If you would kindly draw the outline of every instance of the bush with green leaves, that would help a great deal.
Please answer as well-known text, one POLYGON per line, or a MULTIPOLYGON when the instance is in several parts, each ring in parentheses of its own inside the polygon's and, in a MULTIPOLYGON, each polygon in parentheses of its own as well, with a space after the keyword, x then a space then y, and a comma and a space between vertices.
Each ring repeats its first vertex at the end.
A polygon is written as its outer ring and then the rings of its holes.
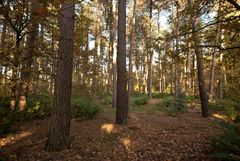
POLYGON ((174 97, 175 96, 169 96, 163 99, 162 100, 160 103, 154 106, 154 109, 157 110, 165 112, 171 115, 177 115, 179 113, 186 112, 187 110, 187 105, 186 107, 187 101, 187 99, 185 94, 181 93, 180 95, 179 93, 179 98, 175 100, 174 97))
POLYGON ((40 93, 42 94, 34 95, 30 95, 27 99, 27 107, 25 113, 25 119, 30 120, 35 118, 39 118, 50 115, 51 114, 52 106, 52 96, 46 93, 40 93))
POLYGON ((235 161, 240 160, 240 135, 238 130, 236 129, 240 129, 240 127, 236 125, 226 124, 223 125, 224 129, 224 133, 222 135, 212 138, 211 143, 213 147, 214 153, 213 151, 212 157, 223 161, 235 161))
POLYGON ((136 95, 132 97, 130 101, 131 101, 131 105, 136 106, 146 105, 148 103, 148 99, 147 95, 137 95, 139 96, 136 95))
POLYGON ((105 105, 109 105, 112 104, 112 96, 110 95, 106 95, 102 97, 104 98, 101 99, 101 104, 105 105))
POLYGON ((171 94, 167 93, 153 93, 152 96, 154 98, 165 98, 171 96, 171 94))
MULTIPOLYGON (((40 118, 47 115, 50 115, 52 104, 52 97, 49 95, 45 93, 40 93, 42 94, 34 95, 30 95, 27 99, 27 103, 26 107, 24 111, 19 111, 18 107, 16 102, 16 106, 14 111, 10 111, 10 98, 9 96, 1 97, 0 100, 0 135, 3 135, 9 133, 11 128, 15 122, 19 122, 20 118, 22 120, 31 120, 36 118, 40 118)), ((18 101, 19 100, 15 101, 18 102, 18 101)))
POLYGON ((81 120, 91 119, 95 117, 101 110, 99 106, 93 102, 85 98, 77 97, 73 97, 72 100, 72 116, 77 118, 81 120))
POLYGON ((221 99, 218 99, 214 100, 215 101, 209 103, 209 105, 211 112, 216 113, 220 113, 226 115, 228 119, 232 120, 236 122, 239 122, 240 124, 240 103, 235 102, 231 100, 221 99))

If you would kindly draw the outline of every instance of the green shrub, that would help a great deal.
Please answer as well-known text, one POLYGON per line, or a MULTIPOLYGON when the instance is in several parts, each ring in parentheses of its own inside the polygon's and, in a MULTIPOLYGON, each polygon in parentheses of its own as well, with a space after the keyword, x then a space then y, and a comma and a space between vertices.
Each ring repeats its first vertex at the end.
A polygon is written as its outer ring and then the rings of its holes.
POLYGON ((196 99, 195 98, 194 96, 186 96, 187 102, 188 103, 194 103, 196 99))
POLYGON ((148 102, 148 97, 145 95, 138 95, 140 96, 136 96, 132 97, 130 101, 131 101, 131 105, 136 106, 146 105, 148 102))
POLYGON ((211 111, 211 112, 220 113, 221 113, 227 116, 228 119, 238 122, 240 121, 240 104, 231 100, 218 99, 214 101, 209 103, 209 107, 211 111))
POLYGON ((213 147, 214 153, 213 151, 212 157, 213 157, 219 160, 228 161, 235 161, 240 160, 240 136, 236 129, 238 127, 229 124, 225 124, 224 127, 224 133, 223 135, 212 138, 211 143, 213 147))
POLYGON ((161 111, 166 112, 171 115, 175 115, 179 113, 187 111, 187 106, 186 108, 187 100, 187 99, 185 95, 181 93, 179 96, 179 98, 175 100, 173 96, 169 96, 165 98, 157 105, 155 105, 154 109, 157 110, 161 111))
POLYGON ((152 96, 154 98, 165 98, 171 96, 171 94, 167 93, 153 93, 152 96))
POLYGON ((100 107, 96 104, 91 101, 88 100, 80 97, 73 97, 72 100, 72 113, 73 117, 74 117, 78 118, 82 120, 91 119, 95 117, 100 111, 100 107))
POLYGON ((27 107, 25 113, 25 119, 30 120, 35 118, 39 118, 50 115, 52 108, 52 101, 53 101, 51 96, 45 93, 40 93, 42 94, 34 95, 30 95, 27 99, 27 107))
POLYGON ((0 135, 3 135, 9 133, 12 126, 15 122, 19 122, 21 118, 21 120, 29 120, 42 117, 48 115, 50 115, 52 104, 52 97, 47 94, 43 94, 45 93, 36 95, 31 95, 27 98, 27 102, 26 109, 23 111, 18 111, 18 101, 16 101, 16 107, 14 111, 10 111, 10 97, 7 96, 5 97, 0 98, 0 135))
POLYGON ((112 96, 110 95, 106 95, 102 98, 101 103, 101 104, 106 105, 108 105, 112 104, 112 96))

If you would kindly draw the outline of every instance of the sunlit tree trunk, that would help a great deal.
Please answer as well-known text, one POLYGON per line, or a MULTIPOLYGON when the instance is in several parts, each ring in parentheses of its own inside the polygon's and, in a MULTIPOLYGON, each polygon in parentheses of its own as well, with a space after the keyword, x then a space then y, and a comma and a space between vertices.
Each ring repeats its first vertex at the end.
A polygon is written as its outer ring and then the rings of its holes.
MULTIPOLYGON (((132 15, 132 25, 131 32, 130 45, 129 60, 129 69, 128 84, 128 100, 130 100, 131 95, 131 93, 133 89, 132 84, 133 86, 132 73, 132 57, 134 50, 134 46, 135 46, 134 42, 135 38, 135 15, 136 5, 137 1, 135 0, 134 1, 134 3, 132 15)), ((128 102, 129 104, 128 106, 130 106, 130 101, 128 102)))
MULTIPOLYGON (((4 49, 5 45, 6 34, 7 28, 7 21, 4 19, 2 26, 1 40, 0 44, 0 48, 3 49, 4 49)), ((3 72, 3 68, 0 64, 0 84, 1 82, 3 86, 0 86, 2 89, 2 93, 5 93, 6 79, 6 77, 3 78, 5 79, 2 78, 3 72)), ((5 66, 5 70, 6 72, 6 68, 5 66)))
POLYGON ((111 52, 110 54, 112 58, 111 60, 112 72, 112 94, 112 107, 115 108, 116 108, 117 102, 117 75, 116 58, 116 27, 115 25, 116 21, 115 17, 116 11, 116 7, 115 2, 116 2, 115 0, 111 0, 111 8, 110 23, 110 46, 111 52))
POLYGON ((60 18, 59 22, 60 28, 60 34, 61 36, 59 42, 59 52, 57 70, 56 82, 55 91, 54 104, 52 116, 52 120, 46 145, 46 150, 50 152, 55 151, 59 151, 67 149, 70 147, 69 135, 70 131, 71 104, 71 94, 72 76, 73 60, 74 28, 74 18, 75 6, 73 1, 63 2, 60 14, 60 18))
POLYGON ((127 84, 127 80, 126 61, 126 1, 124 0, 118 0, 118 34, 117 53, 117 100, 116 119, 116 124, 123 124, 127 123, 128 117, 128 101, 127 84))
POLYGON ((218 96, 219 98, 223 98, 223 91, 224 77, 226 70, 225 72, 225 67, 223 61, 223 55, 221 52, 219 58, 220 64, 219 69, 220 67, 219 72, 219 81, 218 96))
POLYGON ((149 18, 150 18, 149 31, 150 31, 149 35, 148 39, 149 37, 148 44, 149 44, 147 48, 148 48, 149 53, 148 54, 148 71, 147 82, 147 86, 148 96, 150 100, 152 97, 152 64, 153 54, 152 39, 152 20, 153 12, 152 14, 153 6, 153 2, 154 1, 150 0, 150 4, 149 5, 150 9, 149 18))
MULTIPOLYGON (((198 47, 200 43, 199 37, 196 31, 198 26, 200 25, 199 23, 200 20, 197 14, 196 17, 194 15, 190 15, 192 16, 191 19, 192 30, 193 34, 192 33, 193 38, 195 54, 196 54, 197 65, 198 75, 199 91, 201 103, 202 115, 204 117, 208 117, 209 115, 208 98, 205 86, 205 81, 203 69, 203 57, 202 50, 201 52, 199 47, 198 47)), ((192 6, 192 0, 188 0, 189 5, 192 6)))
MULTIPOLYGON (((211 68, 210 71, 210 77, 209 92, 209 99, 212 100, 214 96, 214 92, 215 78, 215 64, 216 66, 215 58, 218 53, 219 53, 219 49, 215 48, 214 49, 214 50, 212 54, 211 68)), ((219 23, 216 25, 216 29, 215 36, 216 34, 215 41, 215 45, 218 46, 219 44, 219 40, 221 36, 220 34, 221 34, 220 24, 219 23)), ((217 21, 219 21, 219 17, 221 10, 221 0, 219 0, 219 4, 218 13, 217 21)))
POLYGON ((190 48, 189 37, 188 35, 187 40, 187 46, 188 50, 187 51, 186 66, 186 78, 185 82, 186 80, 185 85, 185 90, 187 95, 191 94, 189 92, 190 88, 191 90, 190 77, 190 72, 191 74, 190 67, 190 55, 191 57, 190 53, 191 55, 190 51, 189 46, 190 48))

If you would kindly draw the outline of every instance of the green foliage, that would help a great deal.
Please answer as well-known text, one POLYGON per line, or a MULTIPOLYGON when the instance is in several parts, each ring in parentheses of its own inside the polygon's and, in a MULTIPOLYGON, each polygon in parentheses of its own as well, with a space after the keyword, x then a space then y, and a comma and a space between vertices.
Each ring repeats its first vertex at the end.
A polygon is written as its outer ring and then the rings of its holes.
POLYGON ((194 96, 186 96, 187 102, 188 103, 192 103, 196 101, 194 100, 196 100, 194 96))
POLYGON ((35 118, 39 118, 50 115, 52 108, 52 97, 48 94, 46 93, 42 93, 37 95, 32 95, 28 97, 27 102, 27 107, 25 113, 25 119, 30 120, 35 118))
POLYGON ((101 99, 101 104, 105 105, 109 105, 112 104, 112 96, 110 95, 106 95, 102 97, 104 98, 101 99))
POLYGON ((211 155, 215 158, 219 160, 230 161, 235 161, 240 160, 240 136, 238 131, 237 133, 237 128, 239 128, 239 127, 228 124, 224 124, 224 133, 223 135, 212 138, 211 142, 214 150, 214 153, 211 155))
POLYGON ((72 113, 73 117, 75 117, 81 120, 91 119, 95 117, 100 111, 100 107, 98 105, 91 101, 85 98, 77 97, 73 97, 72 100, 72 113))
POLYGON ((171 96, 171 94, 167 93, 153 93, 152 97, 155 98, 165 98, 171 96))
MULTIPOLYGON (((10 111, 10 97, 6 96, 7 97, 1 97, 0 100, 0 135, 3 135, 9 133, 11 128, 15 122, 15 121, 19 121, 20 119, 25 120, 29 120, 44 117, 42 116, 50 115, 52 104, 52 97, 49 95, 45 93, 40 93, 42 94, 34 95, 30 95, 27 99, 27 103, 26 108, 24 111, 20 111, 19 112, 18 107, 13 111, 10 111)), ((17 102, 16 105, 17 106, 17 102)))
POLYGON ((131 105, 136 106, 146 105, 148 103, 148 99, 147 95, 141 95, 137 96, 133 96, 130 101, 131 101, 131 105))
POLYGON ((187 98, 185 94, 181 93, 179 96, 179 98, 175 100, 173 96, 169 96, 163 99, 162 100, 159 104, 155 105, 154 109, 159 111, 166 112, 170 115, 177 115, 179 113, 186 112, 187 110, 186 103, 187 105, 187 98))
POLYGON ((236 122, 240 122, 240 104, 231 100, 218 99, 214 101, 209 103, 209 105, 211 112, 214 112, 221 113, 227 116, 227 118, 236 122))

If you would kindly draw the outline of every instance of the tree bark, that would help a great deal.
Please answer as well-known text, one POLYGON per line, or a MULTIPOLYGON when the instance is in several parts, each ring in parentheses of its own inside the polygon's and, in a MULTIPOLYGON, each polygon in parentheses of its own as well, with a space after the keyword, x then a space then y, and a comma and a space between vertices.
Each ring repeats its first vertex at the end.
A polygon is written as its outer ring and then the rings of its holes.
MULTIPOLYGON (((215 78, 215 64, 216 66, 215 59, 216 55, 220 52, 219 49, 215 48, 214 49, 214 50, 212 54, 211 68, 210 71, 210 77, 209 92, 209 99, 212 100, 214 96, 214 92, 215 78)), ((215 34, 216 32, 215 36, 216 34, 215 41, 215 45, 218 46, 219 46, 220 33, 221 29, 220 28, 220 24, 218 23, 216 27, 216 31, 215 34)), ((219 0, 218 13, 217 21, 219 21, 219 17, 221 10, 221 0, 219 0)))
POLYGON ((181 93, 180 88, 180 63, 179 46, 179 37, 178 39, 179 31, 179 24, 180 16, 178 10, 179 6, 178 5, 180 4, 176 3, 176 15, 175 28, 176 43, 175 50, 175 96, 174 94, 175 98, 175 102, 177 103, 180 101, 176 101, 179 99, 180 91, 181 93))
POLYGON ((128 117, 128 100, 127 85, 127 81, 126 62, 126 1, 124 0, 118 0, 118 35, 117 54, 117 100, 116 119, 116 124, 123 124, 127 123, 128 117))
MULTIPOLYGON (((134 50, 134 45, 135 29, 135 15, 136 5, 137 1, 135 0, 134 0, 134 4, 132 16, 132 25, 131 32, 130 45, 129 60, 129 69, 128 84, 128 101, 129 99, 130 100, 132 89, 133 89, 132 84, 132 57, 134 50)), ((128 103, 129 108, 130 106, 130 101, 128 103)))
POLYGON ((35 45, 38 34, 38 24, 37 19, 40 18, 36 16, 35 17, 34 12, 39 6, 37 2, 31 2, 31 22, 28 28, 28 35, 26 43, 26 50, 24 54, 24 56, 27 60, 23 63, 21 71, 21 76, 20 91, 19 93, 20 97, 19 106, 21 109, 25 109, 26 108, 21 106, 23 105, 26 105, 26 101, 28 95, 30 78, 31 76, 31 71, 33 62, 34 50, 35 45), (23 103, 24 101, 25 103, 23 103))
MULTIPOLYGON (((199 87, 199 91, 201 103, 202 115, 204 117, 208 117, 209 115, 208 99, 206 90, 205 85, 205 81, 203 69, 203 56, 202 52, 198 46, 200 43, 199 37, 196 31, 197 31, 197 27, 199 26, 199 19, 198 14, 196 15, 191 15, 191 20, 192 30, 193 34, 192 35, 194 44, 194 48, 196 56, 197 62, 198 79, 199 87)), ((192 6, 192 0, 188 0, 189 5, 192 6)))
POLYGON ((116 18, 115 20, 116 9, 115 0, 111 0, 111 8, 110 23, 110 50, 111 48, 110 54, 112 58, 111 60, 112 72, 111 76, 112 80, 112 107, 115 108, 116 108, 117 102, 117 75, 116 58, 116 39, 115 41, 116 33, 116 26, 115 28, 116 18))
POLYGON ((53 106, 52 120, 48 138, 46 145, 46 150, 50 152, 55 151, 59 151, 67 149, 70 147, 69 135, 70 129, 71 105, 71 92, 72 78, 73 58, 74 24, 74 18, 75 6, 73 2, 63 2, 61 11, 60 16, 60 32, 59 51, 56 82, 55 91, 54 108, 53 106))
POLYGON ((150 7, 149 5, 150 9, 149 15, 150 21, 150 28, 149 26, 150 30, 149 28, 150 34, 149 32, 148 49, 149 53, 148 54, 148 71, 147 86, 148 95, 149 99, 152 99, 152 60, 153 54, 152 39, 151 41, 152 37, 152 19, 153 13, 152 15, 153 6, 153 2, 154 1, 150 0, 150 5, 149 3, 150 7))

